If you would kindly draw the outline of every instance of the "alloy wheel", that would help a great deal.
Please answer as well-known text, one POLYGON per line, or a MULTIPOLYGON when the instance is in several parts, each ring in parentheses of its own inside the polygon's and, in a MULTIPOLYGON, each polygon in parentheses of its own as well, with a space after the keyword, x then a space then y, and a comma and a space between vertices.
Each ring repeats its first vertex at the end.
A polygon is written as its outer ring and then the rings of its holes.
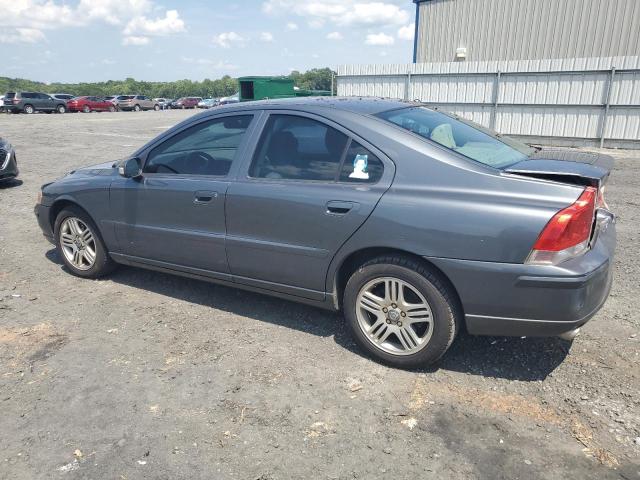
POLYGON ((68 217, 62 223, 60 227, 59 234, 60 245, 65 258, 76 268, 80 270, 89 270, 95 264, 96 258, 96 242, 93 233, 86 223, 76 217, 68 217))
POLYGON ((357 295, 356 308, 356 315, 360 329, 374 346, 385 352, 395 355, 407 355, 414 354, 426 347, 433 333, 433 318, 431 308, 428 302, 418 289, 406 281, 393 277, 382 277, 371 280, 362 287, 357 295))

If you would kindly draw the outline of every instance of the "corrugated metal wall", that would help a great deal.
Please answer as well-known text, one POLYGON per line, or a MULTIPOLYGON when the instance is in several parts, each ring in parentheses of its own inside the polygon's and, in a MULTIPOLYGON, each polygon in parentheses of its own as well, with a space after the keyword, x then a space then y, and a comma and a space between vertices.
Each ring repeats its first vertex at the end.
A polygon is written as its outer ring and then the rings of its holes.
POLYGON ((467 48, 467 61, 503 60, 627 56, 639 55, 640 49, 640 0, 429 0, 420 2, 416 62, 450 62, 455 60, 456 47, 467 48))
POLYGON ((457 114, 502 133, 550 144, 581 146, 590 145, 629 148, 640 148, 640 57, 594 58, 516 61, 378 65, 347 65, 338 67, 337 84, 338 96, 374 96, 418 100, 457 114))

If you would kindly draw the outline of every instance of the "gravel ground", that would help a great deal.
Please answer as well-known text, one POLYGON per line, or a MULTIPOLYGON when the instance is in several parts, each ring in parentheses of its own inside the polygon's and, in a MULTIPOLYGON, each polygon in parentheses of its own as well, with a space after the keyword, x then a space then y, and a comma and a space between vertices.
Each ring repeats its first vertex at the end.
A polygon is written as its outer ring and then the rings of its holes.
POLYGON ((0 116, 0 133, 17 147, 21 181, 0 190, 0 479, 97 479, 480 478, 594 478, 640 479, 639 313, 640 235, 640 152, 611 152, 619 158, 608 188, 608 203, 619 216, 616 276, 611 298, 572 345, 559 340, 460 336, 439 366, 419 372, 395 371, 364 358, 350 340, 339 315, 260 295, 124 266, 107 279, 92 282, 67 275, 50 244, 41 235, 32 211, 39 186, 78 166, 119 158, 193 112, 160 112, 0 116))

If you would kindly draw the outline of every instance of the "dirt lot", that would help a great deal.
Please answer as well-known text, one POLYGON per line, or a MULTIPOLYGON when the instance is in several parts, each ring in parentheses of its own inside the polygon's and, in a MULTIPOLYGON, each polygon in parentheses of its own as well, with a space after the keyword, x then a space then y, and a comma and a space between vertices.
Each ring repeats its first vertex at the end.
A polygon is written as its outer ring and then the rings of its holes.
POLYGON ((364 358, 352 343, 338 315, 268 297, 133 268, 121 268, 105 281, 87 281, 66 274, 50 244, 40 234, 32 209, 40 185, 82 165, 119 158, 193 112, 159 112, 46 115, 0 115, 0 134, 16 145, 22 181, 0 190, 0 479, 93 479, 484 478, 598 478, 640 479, 640 248, 640 152, 621 152, 608 189, 608 203, 619 216, 616 276, 611 299, 571 346, 559 340, 460 336, 439 367, 419 372, 394 371, 364 358))

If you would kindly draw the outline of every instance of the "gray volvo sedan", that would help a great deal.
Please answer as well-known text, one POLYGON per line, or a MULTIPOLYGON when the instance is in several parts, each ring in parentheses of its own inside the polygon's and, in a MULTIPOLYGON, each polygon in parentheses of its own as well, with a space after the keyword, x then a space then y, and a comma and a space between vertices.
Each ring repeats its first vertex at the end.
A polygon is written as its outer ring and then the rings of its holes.
POLYGON ((342 312, 359 346, 378 360, 397 367, 419 367, 440 359, 463 326, 470 334, 572 337, 603 305, 611 287, 616 223, 604 200, 604 184, 613 165, 610 156, 534 148, 499 135, 460 118, 413 103, 381 99, 324 97, 239 103, 200 113, 169 129, 124 160, 82 168, 44 186, 34 211, 44 235, 56 245, 60 256, 70 273, 91 279, 107 274, 117 263, 148 268, 249 289, 342 312))

